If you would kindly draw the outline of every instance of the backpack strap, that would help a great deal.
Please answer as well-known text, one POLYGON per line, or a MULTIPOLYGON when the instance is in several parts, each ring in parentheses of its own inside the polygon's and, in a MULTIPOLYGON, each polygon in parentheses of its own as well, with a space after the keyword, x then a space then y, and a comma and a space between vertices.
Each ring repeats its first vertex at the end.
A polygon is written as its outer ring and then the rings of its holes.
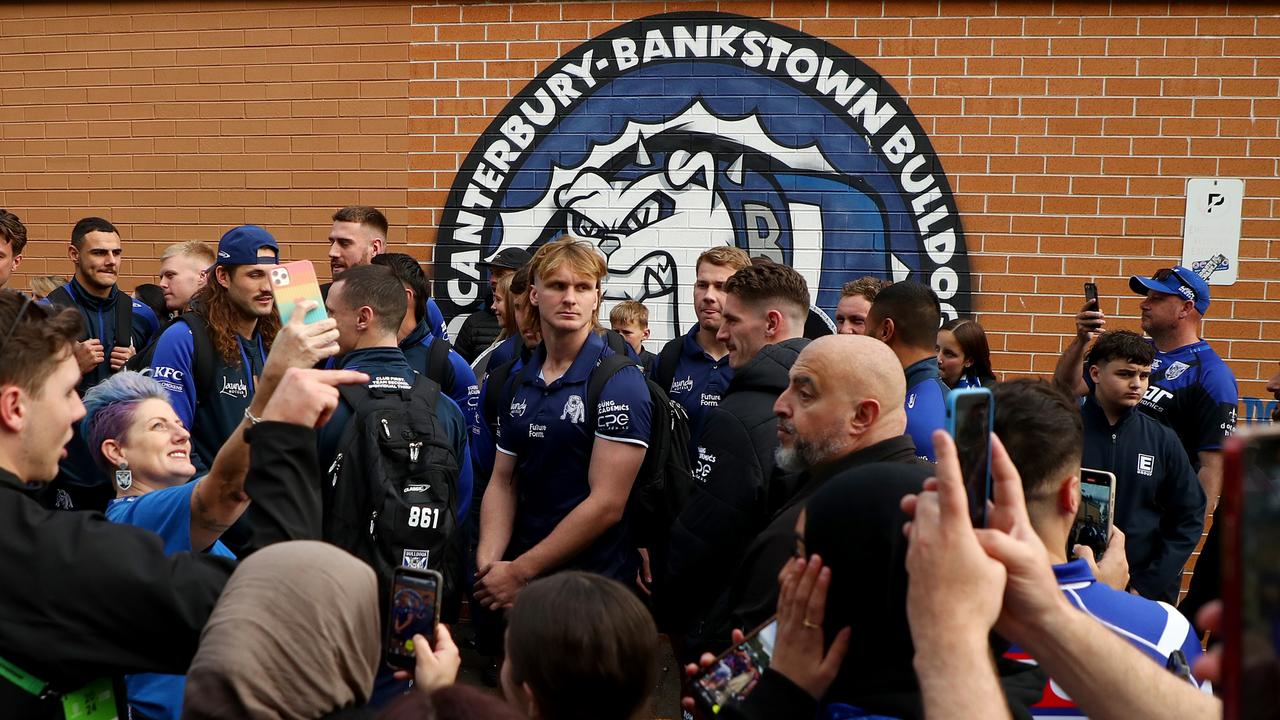
POLYGON ((588 428, 594 428, 599 399, 604 387, 610 379, 624 368, 638 365, 634 360, 623 354, 614 353, 602 359, 600 363, 593 371, 588 381, 585 401, 586 405, 586 420, 588 428))
POLYGON ((481 409, 483 419, 491 426, 496 425, 501 409, 501 401, 506 394, 506 385, 511 370, 518 358, 514 358, 501 364, 488 373, 485 382, 489 390, 484 397, 484 403, 481 409))
POLYGON ((117 289, 117 294, 115 306, 116 312, 116 324, 115 347, 126 347, 132 345, 132 298, 126 293, 117 289))
POLYGON ((190 311, 182 315, 180 319, 186 323, 191 332, 193 343, 192 370, 195 374, 195 382, 197 390, 197 404, 204 404, 213 393, 215 383, 214 370, 216 351, 205 320, 198 312, 190 311))
POLYGON ((623 336, 615 331, 611 330, 605 330, 604 334, 604 338, 608 347, 616 354, 628 356, 636 353, 623 336))
POLYGON ((77 303, 71 295, 67 285, 57 287, 46 296, 50 303, 56 306, 74 308, 81 314, 85 321, 82 324, 80 339, 82 341, 89 339, 89 326, 87 316, 83 308, 77 303))
POLYGON ((684 336, 679 336, 665 343, 658 356, 655 377, 656 382, 664 392, 670 392, 671 385, 674 380, 675 370, 683 349, 684 336))
POLYGON ((438 337, 433 337, 428 349, 428 357, 426 367, 426 377, 432 380, 441 388, 453 388, 455 379, 449 355, 450 349, 449 343, 438 337))

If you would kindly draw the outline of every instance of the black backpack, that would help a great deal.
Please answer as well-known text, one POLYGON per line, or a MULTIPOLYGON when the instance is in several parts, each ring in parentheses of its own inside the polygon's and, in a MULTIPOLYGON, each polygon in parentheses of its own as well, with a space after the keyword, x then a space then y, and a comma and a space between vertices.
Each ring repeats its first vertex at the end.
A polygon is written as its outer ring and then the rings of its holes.
POLYGON ((654 372, 654 380, 665 392, 669 392, 681 354, 683 350, 684 336, 678 336, 665 343, 658 355, 654 372))
POLYGON ((323 538, 367 562, 377 573, 381 598, 385 607, 395 567, 405 565, 440 571, 444 577, 444 607, 447 617, 455 616, 462 590, 460 534, 455 532, 461 459, 455 456, 453 445, 436 417, 435 409, 440 390, 438 383, 419 375, 411 389, 387 390, 357 385, 340 386, 339 392, 352 411, 351 419, 343 430, 323 487, 325 504, 323 538))
MULTIPOLYGON (((115 303, 116 325, 116 344, 120 345, 120 338, 128 338, 128 344, 132 344, 132 300, 127 293, 121 292, 115 303)), ((64 285, 54 289, 48 294, 47 299, 51 304, 61 307, 71 307, 77 309, 85 318, 81 340, 89 339, 89 325, 86 311, 77 303, 67 289, 68 285, 64 285)))
POLYGON ((433 337, 432 341, 428 348, 428 354, 426 368, 426 376, 442 388, 452 388, 456 380, 455 374, 449 360, 449 355, 451 348, 450 343, 439 337, 433 337))
POLYGON ((179 320, 184 321, 190 330, 193 340, 192 369, 197 390, 197 404, 204 404, 212 392, 214 384, 215 360, 217 354, 205 320, 198 312, 189 311, 172 320, 154 335, 152 342, 126 362, 125 369, 149 375, 158 343, 161 337, 168 328, 179 320))

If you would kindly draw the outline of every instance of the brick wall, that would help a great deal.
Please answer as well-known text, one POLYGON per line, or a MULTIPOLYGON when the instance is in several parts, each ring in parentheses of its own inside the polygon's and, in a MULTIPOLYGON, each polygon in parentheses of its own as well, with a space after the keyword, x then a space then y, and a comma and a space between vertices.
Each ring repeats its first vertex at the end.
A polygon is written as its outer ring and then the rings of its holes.
POLYGON ((394 226, 391 241, 404 243, 408 161, 409 7, 403 4, 137 2, 62 4, 0 4, 0 205, 20 215, 32 238, 13 286, 26 287, 27 275, 70 272, 66 251, 72 224, 82 216, 97 214, 111 219, 123 232, 126 255, 122 287, 154 280, 160 251, 172 241, 192 239, 215 241, 228 227, 251 222, 271 228, 291 258, 324 259, 331 213, 343 205, 359 202, 385 207, 394 226))
POLYGON ((1273 8, 1235 3, 833 2, 823 4, 779 2, 688 3, 634 2, 463 4, 258 3, 0 4, 0 205, 20 213, 33 232, 22 274, 66 271, 64 244, 72 221, 99 212, 123 226, 131 256, 126 287, 155 272, 154 255, 172 239, 214 239, 231 224, 259 221, 277 233, 291 256, 320 259, 331 210, 354 201, 386 208, 394 226, 392 243, 410 242, 425 259, 458 165, 491 120, 538 72, 582 42, 632 19, 675 10, 720 10, 766 18, 834 43, 884 75, 910 104, 941 157, 963 217, 978 314, 990 333, 997 367, 1010 373, 1048 372, 1070 326, 1083 280, 1097 278, 1113 324, 1136 328, 1136 298, 1128 294, 1122 277, 1168 264, 1179 257, 1185 181, 1190 176, 1242 177, 1246 184, 1240 282, 1214 289, 1215 303, 1203 330, 1240 377, 1242 395, 1257 397, 1280 357, 1280 185, 1276 165, 1280 150, 1280 17, 1273 8))

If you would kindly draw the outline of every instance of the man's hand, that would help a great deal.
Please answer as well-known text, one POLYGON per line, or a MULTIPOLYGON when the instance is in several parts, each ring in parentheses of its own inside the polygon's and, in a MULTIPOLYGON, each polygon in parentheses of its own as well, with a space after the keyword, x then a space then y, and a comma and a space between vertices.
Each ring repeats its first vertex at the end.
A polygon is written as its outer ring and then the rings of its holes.
POLYGON ((288 367, 311 368, 337 353, 338 332, 335 319, 328 318, 309 324, 304 323, 305 314, 316 306, 313 301, 299 300, 289 322, 282 326, 273 343, 263 371, 264 376, 282 375, 288 367))
POLYGON ((793 566, 792 572, 783 572, 777 611, 778 628, 770 667, 802 689, 816 700, 820 700, 826 693, 840 668, 849 644, 851 629, 847 627, 840 629, 824 657, 824 636, 823 623, 826 599, 831 579, 831 569, 823 567, 819 556, 813 555, 807 564, 803 559, 789 561, 793 566))
POLYGON ((1076 333, 1079 340, 1085 342, 1091 341, 1103 332, 1106 324, 1105 315, 1091 302, 1086 302, 1082 309, 1076 316, 1076 333))
POLYGON ((520 574, 512 561, 498 561, 490 564, 479 571, 476 576, 475 597, 487 608, 494 610, 511 607, 519 591, 527 584, 530 579, 520 574))
POLYGON ((104 347, 99 339, 92 338, 75 344, 75 355, 81 374, 87 373, 97 367, 105 358, 104 347))
POLYGON ((126 362, 136 354, 135 348, 131 344, 126 346, 117 346, 112 349, 110 356, 110 367, 113 372, 119 371, 124 366, 126 362))
POLYGON ((1096 579, 1117 590, 1124 591, 1128 586, 1130 577, 1129 568, 1125 551, 1125 535, 1119 528, 1114 526, 1102 562, 1097 562, 1091 548, 1078 544, 1073 547, 1073 552, 1077 558, 1085 560, 1089 565, 1096 579))
POLYGON ((975 535, 969 515, 969 505, 954 443, 945 431, 935 431, 933 439, 937 459, 937 477, 926 484, 925 492, 903 499, 902 507, 913 519, 904 528, 909 541, 906 564, 910 579, 907 598, 907 612, 914 641, 918 648, 938 647, 967 636, 969 644, 985 645, 988 632, 999 616, 1007 573, 1000 562, 988 556, 975 535))
MULTIPOLYGON (((413 637, 415 660, 415 669, 413 677, 416 689, 429 694, 437 690, 455 683, 461 662, 460 651, 452 639, 447 626, 439 623, 436 632, 436 646, 433 648, 425 636, 418 634, 413 637)), ((410 674, 404 670, 397 670, 393 677, 398 680, 410 680, 410 674)))
POLYGON ((641 558, 641 566, 637 569, 636 586, 646 596, 651 596, 653 583, 649 551, 645 548, 637 548, 641 558))
POLYGON ((364 373, 346 370, 324 370, 288 368, 262 415, 263 420, 289 423, 313 428, 322 426, 329 418, 336 407, 340 397, 337 389, 339 385, 369 383, 370 377, 364 373))

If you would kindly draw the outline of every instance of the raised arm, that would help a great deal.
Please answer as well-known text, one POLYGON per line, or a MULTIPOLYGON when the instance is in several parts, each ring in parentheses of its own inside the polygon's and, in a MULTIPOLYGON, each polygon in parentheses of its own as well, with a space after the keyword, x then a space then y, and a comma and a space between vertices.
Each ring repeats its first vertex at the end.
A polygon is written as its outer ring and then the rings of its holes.
POLYGON ((1087 347, 1104 330, 1106 322, 1105 315, 1089 301, 1076 316, 1076 335, 1064 350, 1059 359, 1054 372, 1054 383, 1077 396, 1088 395, 1088 388, 1083 377, 1082 369, 1087 347))

